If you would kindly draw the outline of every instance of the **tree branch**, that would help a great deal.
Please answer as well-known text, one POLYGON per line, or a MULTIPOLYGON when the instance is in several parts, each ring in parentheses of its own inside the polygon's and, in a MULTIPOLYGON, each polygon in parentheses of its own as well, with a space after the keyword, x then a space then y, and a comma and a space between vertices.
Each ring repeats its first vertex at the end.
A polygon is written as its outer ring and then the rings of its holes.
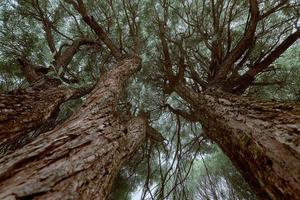
POLYGON ((32 64, 33 63, 31 63, 25 58, 18 58, 17 60, 19 63, 21 67, 21 71, 22 71, 26 79, 30 84, 34 84, 34 83, 42 78, 35 70, 32 64))
POLYGON ((298 38, 300 38, 300 29, 290 35, 276 48, 262 61, 249 69, 247 73, 245 74, 252 76, 254 76, 261 72, 265 69, 271 64, 281 55, 293 44, 297 41, 298 38))
POLYGON ((77 0, 77 3, 72 0, 66 0, 66 2, 74 6, 74 7, 79 13, 82 17, 85 23, 89 25, 90 27, 96 34, 104 43, 110 50, 112 54, 113 54, 117 61, 121 61, 124 57, 119 47, 117 47, 114 43, 109 37, 108 35, 103 29, 96 21, 93 16, 88 15, 87 11, 82 0, 77 0))
POLYGON ((171 106, 172 105, 166 104, 167 108, 173 113, 182 117, 187 120, 191 122, 197 122, 198 120, 198 119, 197 115, 193 114, 194 113, 189 113, 185 111, 180 109, 176 109, 171 106))
MULTIPOLYGON (((81 38, 74 40, 72 44, 64 51, 61 53, 60 51, 59 54, 55 60, 55 64, 54 62, 55 68, 66 67, 71 61, 74 56, 78 50, 80 46, 85 45, 92 44, 96 44, 96 42, 92 40, 84 38, 81 38)), ((64 44, 63 46, 65 46, 64 44)))
POLYGON ((255 33, 259 17, 259 9, 257 0, 249 0, 250 4, 250 11, 251 15, 249 25, 248 25, 243 37, 242 38, 238 43, 234 49, 227 55, 225 60, 220 69, 217 73, 214 79, 214 83, 217 83, 224 79, 232 68, 234 63, 238 60, 251 45, 255 41, 254 36, 255 38, 255 33))
POLYGON ((237 94, 241 94, 251 85, 252 85, 257 75, 265 70, 278 58, 292 45, 300 38, 300 29, 295 32, 289 36, 278 46, 263 60, 259 63, 256 64, 248 70, 245 74, 238 78, 235 82, 231 87, 229 91, 230 91, 237 94))

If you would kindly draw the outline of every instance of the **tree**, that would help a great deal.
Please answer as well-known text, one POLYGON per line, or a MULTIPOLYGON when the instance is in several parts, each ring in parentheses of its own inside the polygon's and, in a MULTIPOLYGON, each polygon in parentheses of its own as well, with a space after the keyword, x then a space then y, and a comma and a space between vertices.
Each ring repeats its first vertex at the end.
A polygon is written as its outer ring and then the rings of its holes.
POLYGON ((238 199, 245 199, 249 200, 256 199, 255 194, 251 193, 245 183, 241 181, 240 174, 235 172, 237 171, 230 164, 230 160, 227 158, 223 158, 221 151, 217 148, 215 148, 214 153, 206 157, 201 159, 194 168, 195 172, 189 187, 194 187, 195 193, 192 199, 231 199, 229 200, 238 199), (226 185, 232 185, 227 187, 226 185))
POLYGON ((144 137, 146 128, 145 119, 141 117, 120 121, 114 112, 117 100, 122 89, 122 85, 129 75, 137 69, 139 62, 135 59, 128 59, 123 62, 99 81, 99 85, 96 86, 94 91, 87 99, 87 104, 83 105, 80 111, 71 118, 52 131, 44 133, 47 136, 33 142, 17 154, 10 154, 11 157, 2 161, 2 174, 1 197, 2 199, 14 197, 25 198, 33 195, 37 198, 43 199, 60 198, 67 196, 71 198, 93 199, 94 198, 105 199, 117 170, 128 155, 135 150, 142 141, 144 137), (20 166, 24 175, 19 175, 20 166), (98 162, 98 157, 101 157, 102 163, 98 162), (39 162, 31 163, 34 159, 39 162), (95 178, 99 181, 90 181, 95 178))
MULTIPOLYGON (((180 118, 193 123, 200 122, 206 136, 216 142, 239 170, 249 184, 262 199, 299 199, 300 166, 299 151, 299 103, 262 102, 253 98, 246 97, 250 88, 274 83, 257 81, 262 74, 276 69, 272 64, 300 38, 299 19, 299 3, 292 1, 267 1, 261 2, 256 0, 242 1, 231 0, 197 1, 129 1, 85 2, 81 0, 49 1, 29 0, 11 1, 7 0, 1 4, 2 19, 1 44, 3 48, 1 55, 5 70, 10 65, 18 65, 28 84, 25 88, 1 93, 0 137, 4 139, 3 145, 10 146, 22 136, 36 130, 39 136, 30 143, 1 158, 1 179, 0 192, 2 198, 60 198, 67 195, 71 198, 107 198, 112 181, 124 161, 141 146, 146 136, 161 143, 164 138, 146 122, 156 114, 151 108, 143 108, 138 106, 140 100, 128 97, 130 92, 124 89, 128 79, 135 73, 134 85, 142 84, 148 88, 154 88, 158 100, 151 105, 161 113, 167 111, 179 117, 177 129, 180 134, 180 118), (82 106, 69 118, 61 121, 57 120, 61 104, 73 98, 81 98, 85 100, 82 106), (173 94, 182 101, 177 106, 167 101, 173 94), (140 58, 143 58, 141 71, 137 74, 140 64, 140 58)), ((166 196, 161 189, 160 198, 166 196)))

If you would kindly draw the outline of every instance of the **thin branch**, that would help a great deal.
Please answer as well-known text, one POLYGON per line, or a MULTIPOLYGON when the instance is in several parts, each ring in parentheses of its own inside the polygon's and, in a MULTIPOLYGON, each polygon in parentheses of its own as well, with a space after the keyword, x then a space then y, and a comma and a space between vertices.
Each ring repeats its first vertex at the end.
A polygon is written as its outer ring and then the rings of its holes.
POLYGON ((114 43, 109 37, 108 35, 104 30, 97 22, 94 18, 93 16, 89 15, 82 0, 77 0, 77 4, 74 0, 65 0, 65 1, 73 6, 78 12, 82 17, 84 22, 90 26, 90 27, 96 34, 104 43, 110 50, 116 59, 117 61, 121 61, 124 57, 119 47, 117 47, 114 43))

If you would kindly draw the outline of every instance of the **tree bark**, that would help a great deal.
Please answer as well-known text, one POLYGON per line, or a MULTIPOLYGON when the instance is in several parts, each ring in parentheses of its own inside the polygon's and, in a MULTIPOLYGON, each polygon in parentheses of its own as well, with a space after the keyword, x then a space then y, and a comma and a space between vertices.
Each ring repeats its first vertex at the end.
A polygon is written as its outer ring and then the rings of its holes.
POLYGON ((122 164, 140 145, 145 137, 146 127, 146 119, 143 117, 131 117, 127 122, 120 119, 116 109, 117 104, 125 82, 130 76, 139 69, 139 59, 135 58, 130 58, 121 62, 106 74, 103 75, 97 85, 87 98, 85 103, 76 114, 53 130, 42 134, 34 141, 19 150, 0 159, 0 199, 100 199, 102 200, 107 198, 114 178, 122 164))
MULTIPOLYGON (((45 68, 41 66, 36 66, 25 58, 19 58, 18 61, 24 76, 32 87, 25 90, 19 89, 9 92, 0 93, 0 146, 8 143, 22 134, 27 133, 38 128, 50 120, 55 118, 58 113, 60 105, 64 102, 72 98, 78 98, 90 92, 92 88, 81 88, 75 89, 64 86, 60 80, 48 77, 46 75, 50 68, 45 68)), ((54 67, 58 70, 67 66, 74 56, 80 46, 90 44, 94 44, 94 41, 84 38, 77 39, 62 52, 57 53, 55 57, 54 67)))
POLYGON ((0 145, 5 143, 7 141, 29 132, 35 130, 52 118, 58 114, 60 105, 70 99, 74 98, 78 98, 83 95, 87 93, 90 89, 85 90, 83 89, 76 89, 68 88, 55 82, 50 82, 50 80, 41 85, 35 88, 24 90, 15 90, 10 92, 0 93, 0 145))
POLYGON ((201 122, 208 137, 217 143, 240 171, 249 184, 261 199, 269 199, 278 200, 287 199, 300 200, 300 194, 300 105, 290 103, 260 102, 250 99, 216 91, 211 90, 203 94, 198 95, 193 93, 187 88, 181 85, 175 89, 178 94, 194 107, 197 112, 198 120, 201 122))

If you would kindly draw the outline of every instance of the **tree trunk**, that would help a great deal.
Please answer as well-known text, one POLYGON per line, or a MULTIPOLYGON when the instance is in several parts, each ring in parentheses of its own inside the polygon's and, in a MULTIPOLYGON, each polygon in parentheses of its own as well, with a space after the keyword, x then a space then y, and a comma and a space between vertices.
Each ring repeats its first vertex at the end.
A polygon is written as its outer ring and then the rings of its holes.
POLYGON ((64 102, 72 98, 78 98, 86 93, 86 91, 82 89, 76 89, 68 88, 54 81, 54 82, 50 80, 42 85, 36 88, 31 88, 26 90, 18 89, 10 92, 0 93, 0 145, 4 143, 8 140, 12 139, 36 129, 45 124, 48 120, 52 118, 58 114, 60 105, 64 102))
POLYGON ((206 131, 207 136, 217 143, 240 171, 249 184, 261 199, 272 199, 280 200, 284 199, 299 200, 300 194, 300 105, 290 103, 260 102, 247 98, 235 96, 230 94, 213 91, 208 92, 202 95, 192 94, 189 89, 182 86, 178 86, 175 91, 195 108, 198 114, 197 116, 206 131))
POLYGON ((140 145, 145 137, 146 125, 146 119, 142 117, 132 117, 127 121, 121 121, 116 110, 116 107, 125 82, 132 74, 138 70, 140 61, 136 58, 130 58, 121 62, 106 74, 103 75, 97 85, 87 98, 85 103, 76 114, 53 130, 42 134, 34 141, 13 153, 1 158, 0 163, 0 199, 99 199, 103 200, 107 198, 114 178, 122 164, 140 145))

